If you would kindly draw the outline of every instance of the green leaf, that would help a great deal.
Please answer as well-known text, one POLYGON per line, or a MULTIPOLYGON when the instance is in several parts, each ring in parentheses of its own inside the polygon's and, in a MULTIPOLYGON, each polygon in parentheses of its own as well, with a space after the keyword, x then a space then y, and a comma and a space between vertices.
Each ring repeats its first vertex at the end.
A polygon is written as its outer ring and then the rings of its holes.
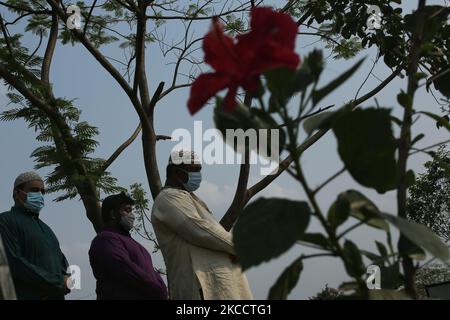
POLYGON ((341 85, 351 77, 357 70, 361 65, 365 59, 361 59, 354 65, 338 77, 322 88, 313 92, 312 95, 312 101, 314 105, 315 105, 326 96, 329 94, 341 85))
POLYGON ((316 130, 321 128, 326 121, 327 120, 334 114, 335 114, 335 111, 326 111, 318 114, 314 116, 312 116, 308 118, 303 121, 303 126, 305 131, 308 135, 309 136, 316 130))
POLYGON ((376 254, 366 250, 360 250, 361 254, 365 256, 369 259, 375 264, 379 264, 383 261, 383 257, 380 256, 376 254))
POLYGON ((370 108, 368 109, 359 109, 344 113, 340 116, 336 117, 333 122, 333 130, 338 142, 338 150, 340 157, 355 180, 363 186, 373 188, 382 193, 395 188, 396 184, 396 176, 397 169, 395 156, 396 144, 391 125, 390 110, 386 109, 381 109, 370 108))
POLYGON ((387 249, 384 244, 376 240, 375 239, 376 246, 378 250, 378 251, 383 258, 387 258, 388 257, 388 253, 387 249))
POLYGON ((425 260, 426 256, 425 252, 422 248, 418 246, 406 237, 400 237, 398 245, 398 249, 400 254, 404 254, 408 255, 411 259, 423 261, 421 260, 425 260))
POLYGON ((450 123, 448 119, 445 119, 445 118, 435 114, 431 113, 432 112, 420 111, 422 112, 417 112, 426 115, 431 118, 435 120, 436 120, 437 124, 438 124, 443 127, 445 127, 449 132, 450 130, 450 123))
POLYGON ((392 224, 397 227, 404 236, 410 240, 415 244, 431 253, 434 256, 440 259, 445 262, 449 259, 449 250, 447 247, 436 234, 426 227, 426 226, 412 222, 402 218, 383 213, 380 213, 381 216, 387 220, 392 224))
POLYGON ((320 248, 324 248, 324 249, 329 247, 328 239, 322 234, 318 233, 306 233, 302 234, 298 242, 301 243, 303 242, 311 244, 316 245, 320 248))
POLYGON ((328 212, 328 214, 327 218, 331 228, 334 230, 346 221, 350 215, 350 203, 348 199, 344 196, 339 195, 336 200, 331 206, 328 212))
POLYGON ((366 270, 363 263, 361 253, 357 246, 350 240, 346 240, 344 244, 343 253, 346 258, 346 262, 345 266, 348 274, 353 277, 359 277, 364 274, 365 274, 366 270))
POLYGON ((305 57, 303 62, 300 68, 295 72, 295 76, 291 83, 290 88, 290 94, 292 95, 298 92, 304 91, 307 87, 313 83, 318 81, 321 74, 323 70, 324 65, 322 53, 320 50, 314 50, 309 53, 307 57, 305 57))
POLYGON ((365 223, 373 227, 387 231, 389 231, 389 225, 378 215, 379 211, 375 204, 361 193, 355 190, 349 190, 345 192, 340 194, 340 196, 345 197, 349 201, 350 205, 350 214, 355 218, 362 221, 366 221, 365 223))
POLYGON ((446 66, 442 71, 438 73, 439 76, 433 82, 434 85, 437 90, 441 92, 441 94, 442 94, 448 98, 450 98, 450 85, 449 87, 450 79, 450 72, 448 72, 450 66, 446 66))
POLYGON ((290 93, 292 94, 303 91, 311 84, 314 82, 315 78, 316 75, 312 74, 312 72, 308 65, 302 65, 300 69, 297 70, 292 81, 290 85, 290 93))
POLYGON ((302 256, 301 258, 296 259, 293 263, 286 268, 277 280, 275 284, 271 287, 269 293, 268 300, 286 300, 288 295, 291 291, 296 285, 299 279, 300 274, 303 269, 302 256))
POLYGON ((286 251, 300 238, 308 226, 311 214, 310 208, 306 202, 295 201, 278 198, 260 198, 249 205, 245 208, 233 229, 233 237, 235 244, 237 254, 244 270, 277 257, 286 251))
POLYGON ((264 75, 267 81, 267 85, 272 95, 269 101, 269 112, 273 112, 277 110, 286 106, 288 100, 292 94, 290 89, 293 81, 295 77, 295 71, 287 68, 278 68, 267 71, 264 75))
POLYGON ((406 183, 407 187, 409 187, 415 184, 416 179, 415 178, 415 174, 413 170, 408 170, 406 173, 406 183))
POLYGON ((424 134, 420 134, 416 136, 411 142, 411 146, 412 146, 419 141, 425 137, 425 135, 424 134))
POLYGON ((402 106, 405 108, 412 108, 412 98, 407 94, 403 91, 397 95, 397 100, 401 106, 402 106))

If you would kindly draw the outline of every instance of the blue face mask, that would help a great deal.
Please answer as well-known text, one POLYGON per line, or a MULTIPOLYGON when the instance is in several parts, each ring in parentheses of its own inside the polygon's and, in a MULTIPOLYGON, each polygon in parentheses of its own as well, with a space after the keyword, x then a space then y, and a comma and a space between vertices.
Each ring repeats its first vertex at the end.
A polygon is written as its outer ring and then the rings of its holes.
POLYGON ((42 193, 40 192, 28 192, 27 195, 27 199, 24 204, 25 207, 31 211, 35 213, 39 213, 42 209, 44 206, 44 197, 42 193))
POLYGON ((186 173, 188 174, 188 181, 185 183, 183 185, 187 191, 192 192, 198 189, 201 183, 202 179, 202 177, 201 172, 191 172, 180 169, 181 170, 186 173))

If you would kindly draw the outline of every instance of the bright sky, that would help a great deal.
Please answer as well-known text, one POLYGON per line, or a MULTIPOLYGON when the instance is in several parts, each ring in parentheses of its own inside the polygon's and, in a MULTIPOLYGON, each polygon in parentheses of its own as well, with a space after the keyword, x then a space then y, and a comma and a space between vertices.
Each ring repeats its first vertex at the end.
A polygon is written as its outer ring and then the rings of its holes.
MULTIPOLYGON (((94 156, 107 158, 134 130, 139 121, 127 97, 113 80, 90 55, 82 45, 64 46, 58 44, 52 66, 51 78, 56 96, 74 99, 83 112, 82 118, 100 128, 99 147, 94 156)), ((46 197, 46 207, 40 216, 53 229, 70 264, 80 265, 82 274, 82 289, 73 291, 67 299, 95 299, 95 280, 90 269, 87 252, 95 233, 87 219, 81 201, 75 200, 59 203, 51 202, 57 196, 53 194, 46 197)), ((40 143, 35 140, 36 133, 22 121, 0 123, 0 150, 2 150, 0 170, 0 212, 8 210, 12 204, 12 186, 15 178, 19 173, 33 169, 34 164, 30 154, 40 143)), ((156 134, 170 135, 176 128, 185 128, 192 132, 194 119, 203 121, 204 130, 215 127, 212 120, 212 106, 206 107, 193 117, 189 115, 186 105, 188 89, 180 89, 163 99, 156 108, 156 134)), ((217 220, 222 217, 233 197, 239 171, 239 165, 205 165, 203 171, 204 180, 198 193, 212 209, 217 220)), ((337 259, 319 258, 307 261, 299 282, 288 298, 293 299, 306 299, 321 290, 327 284, 334 288, 347 279, 342 264, 337 259)), ((340 169, 343 165, 337 154, 336 142, 332 132, 328 134, 309 149, 302 159, 306 174, 312 186, 318 185, 340 169)), ((339 106, 352 98, 371 69, 376 52, 370 49, 351 61, 333 60, 326 49, 327 65, 321 79, 322 85, 334 78, 364 55, 368 58, 354 77, 322 102, 324 106, 331 104, 339 106)), ((270 262, 250 269, 247 274, 256 299, 265 299, 269 289, 287 265, 301 254, 311 251, 296 245, 289 252, 270 262)), ((127 187, 136 182, 142 183, 147 190, 140 140, 138 138, 109 169, 121 185, 127 187)), ((357 185, 348 174, 344 174, 323 189, 319 195, 320 205, 325 212, 338 193, 352 188, 363 191, 383 210, 392 214, 396 213, 395 192, 380 195, 357 185)), ((147 69, 152 92, 160 81, 170 81, 174 65, 167 65, 174 57, 163 58, 157 44, 153 43, 147 46, 147 69)), ((280 177, 258 196, 281 197, 304 200, 305 196, 299 184, 286 174, 280 177)), ((420 146, 426 146, 448 139, 448 132, 436 129, 434 122, 422 117, 417 121, 413 134, 425 133, 426 137, 420 142, 420 146)), ((380 105, 394 108, 394 114, 400 115, 401 110, 396 101, 396 96, 402 88, 406 91, 406 80, 398 78, 376 96, 380 105)), ((385 241, 385 234, 369 228, 361 228, 349 234, 349 238, 362 248, 374 250, 374 240, 385 241)), ((422 87, 417 94, 415 108, 439 113, 439 108, 433 97, 422 87)), ((323 44, 310 36, 298 36, 297 41, 297 52, 303 57, 314 48, 323 48, 323 44)), ((158 158, 161 175, 164 182, 166 161, 174 142, 162 141, 158 143, 158 158)), ((428 158, 418 153, 411 158, 408 166, 418 172, 423 172, 423 164, 428 158)), ((182 25, 178 24, 166 29, 166 39, 179 39, 182 25)), ((391 72, 380 61, 372 72, 381 80, 391 72)), ((119 59, 123 58, 122 50, 109 47, 101 49, 106 55, 119 59)), ((7 110, 6 88, 0 85, 0 111, 7 110)), ((369 91, 380 82, 371 75, 359 95, 369 91)), ((155 267, 164 267, 162 256, 158 253, 153 255, 155 267)), ((26 35, 23 42, 34 48, 38 39, 26 35)), ((261 179, 256 166, 251 172, 251 184, 261 179)), ((314 220, 308 228, 308 232, 321 231, 320 226, 314 220)), ((405 10, 409 11, 416 5, 416 1, 405 1, 405 10)), ((197 31, 197 37, 205 32, 209 22, 205 22, 197 31)), ((49 168, 38 172, 44 176, 49 172, 49 168)), ((152 244, 140 240, 151 251, 152 244)), ((369 100, 364 106, 374 105, 374 100, 369 100)), ((427 2, 441 4, 443 0, 436 0, 427 2)))

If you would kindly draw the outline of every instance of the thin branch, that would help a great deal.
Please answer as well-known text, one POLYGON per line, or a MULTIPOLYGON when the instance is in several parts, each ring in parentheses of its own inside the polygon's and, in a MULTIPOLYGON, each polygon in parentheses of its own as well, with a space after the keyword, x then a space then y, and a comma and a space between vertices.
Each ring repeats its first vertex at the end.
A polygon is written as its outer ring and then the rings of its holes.
POLYGON ((30 56, 29 57, 25 62, 24 65, 25 66, 32 60, 34 56, 38 51, 40 48, 42 44, 43 36, 42 32, 40 32, 39 35, 39 42, 37 46, 30 56))
POLYGON ((156 20, 183 20, 187 21, 198 20, 209 20, 215 17, 220 17, 235 13, 244 12, 249 11, 251 7, 252 6, 241 9, 237 9, 245 5, 239 5, 237 8, 217 14, 209 16, 195 16, 195 14, 191 16, 187 16, 185 12, 184 15, 176 16, 169 16, 149 15, 145 16, 149 19, 156 20))
POLYGON ((285 12, 289 10, 292 6, 298 2, 298 0, 293 0, 295 1, 288 1, 288 3, 279 11, 281 12, 285 12))
POLYGON ((94 0, 94 1, 91 7, 87 17, 85 21, 85 23, 83 33, 85 36, 88 27, 89 21, 91 17, 92 13, 97 2, 97 0, 94 0))
POLYGON ((340 239, 353 230, 364 224, 368 221, 370 220, 370 218, 366 218, 362 220, 353 225, 345 230, 340 234, 337 236, 337 240, 339 240, 340 239))
MULTIPOLYGON (((296 123, 313 116, 323 112, 330 109, 331 107, 332 109, 335 105, 334 104, 326 107, 321 108, 314 112, 308 114, 304 116, 301 116, 295 119, 291 120, 291 121, 289 124, 296 123)), ((281 128, 287 126, 288 124, 288 123, 284 123, 277 126, 277 128, 281 128)))
POLYGON ((340 175, 345 172, 346 168, 344 167, 332 176, 325 181, 314 190, 313 191, 314 196, 316 194, 324 187, 329 183, 339 176, 340 175))
POLYGON ((296 22, 297 26, 299 26, 303 24, 310 16, 312 13, 312 12, 310 9, 306 11, 300 19, 296 22))
POLYGON ((41 74, 41 80, 47 84, 51 83, 49 77, 51 64, 57 41, 58 33, 58 16, 55 11, 52 14, 52 23, 49 37, 42 65, 41 74))
MULTIPOLYGON (((82 32, 76 29, 71 30, 75 36, 104 68, 117 82, 122 88, 129 98, 133 105, 140 119, 144 126, 150 127, 151 126, 146 116, 143 108, 140 102, 134 94, 132 89, 127 82, 120 73, 90 41, 86 37, 82 32)), ((46 0, 58 14, 63 21, 67 21, 67 16, 66 14, 55 0, 46 0)))
POLYGON ((191 86, 192 83, 187 83, 183 84, 172 86, 163 92, 161 93, 160 98, 161 99, 171 92, 177 89, 183 88, 191 86))
POLYGON ((128 146, 132 144, 132 142, 136 139, 140 132, 142 128, 141 123, 139 123, 139 124, 130 137, 117 148, 114 152, 105 162, 102 166, 101 168, 101 172, 105 172, 107 169, 119 156, 128 146))
POLYGON ((373 63, 373 64, 369 72, 364 80, 358 89, 355 95, 354 100, 356 100, 359 94, 359 93, 365 84, 368 80, 374 69, 378 61, 379 57, 379 52, 378 50, 377 57, 373 63))
POLYGON ((316 253, 318 254, 303 255, 301 256, 302 260, 313 258, 320 257, 331 257, 329 256, 333 257, 337 256, 336 254, 332 253, 316 253))
POLYGON ((426 147, 424 148, 419 148, 421 149, 415 148, 411 148, 411 149, 416 151, 409 153, 409 156, 413 155, 420 152, 426 152, 426 150, 441 146, 441 145, 445 144, 450 143, 450 140, 446 140, 426 147))
POLYGON ((297 32, 297 34, 302 35, 311 35, 318 36, 325 39, 330 41, 334 43, 337 46, 343 48, 347 48, 341 44, 337 41, 331 37, 318 32, 297 32))

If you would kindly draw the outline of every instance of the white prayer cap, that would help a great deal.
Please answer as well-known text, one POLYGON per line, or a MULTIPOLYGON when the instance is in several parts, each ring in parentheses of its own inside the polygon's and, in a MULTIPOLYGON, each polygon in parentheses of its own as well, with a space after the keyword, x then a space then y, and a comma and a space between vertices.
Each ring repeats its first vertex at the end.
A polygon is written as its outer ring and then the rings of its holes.
POLYGON ((194 151, 188 150, 176 150, 171 152, 171 154, 169 158, 168 164, 180 165, 181 164, 201 164, 201 162, 199 156, 194 151))
POLYGON ((39 174, 35 172, 31 171, 30 172, 26 172, 19 175, 15 180, 14 184, 14 188, 25 183, 33 181, 43 181, 43 180, 39 174))

